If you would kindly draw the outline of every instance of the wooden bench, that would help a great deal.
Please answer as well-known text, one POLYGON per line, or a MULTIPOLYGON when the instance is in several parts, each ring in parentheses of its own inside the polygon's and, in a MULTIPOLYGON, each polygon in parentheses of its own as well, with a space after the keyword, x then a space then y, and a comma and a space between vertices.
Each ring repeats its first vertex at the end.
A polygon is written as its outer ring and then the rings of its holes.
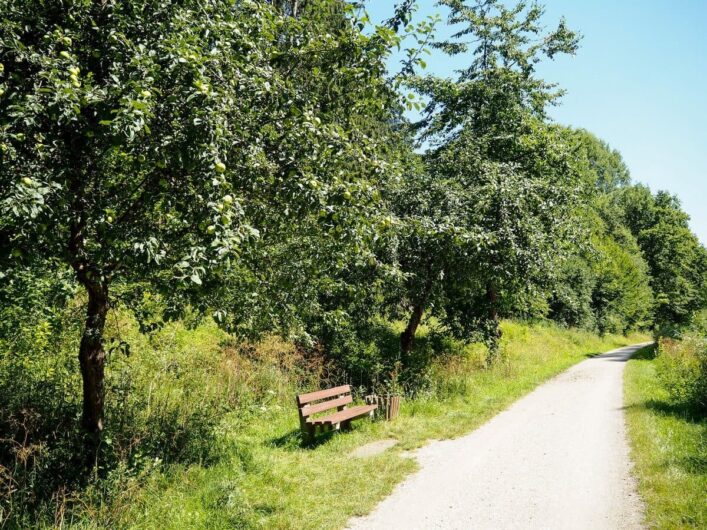
POLYGON ((296 399, 302 432, 305 438, 310 438, 324 432, 348 427, 351 420, 368 415, 372 418, 377 405, 366 405, 347 407, 353 401, 350 384, 333 388, 299 395, 296 399), (333 409, 338 411, 319 417, 313 416, 333 409))

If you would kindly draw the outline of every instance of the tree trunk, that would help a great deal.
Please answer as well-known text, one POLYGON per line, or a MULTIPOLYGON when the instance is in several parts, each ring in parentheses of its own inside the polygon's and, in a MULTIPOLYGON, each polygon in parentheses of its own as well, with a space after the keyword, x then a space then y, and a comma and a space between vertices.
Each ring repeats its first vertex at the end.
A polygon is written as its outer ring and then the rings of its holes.
POLYGON ((430 264, 427 271, 428 276, 419 301, 414 305, 412 314, 405 330, 401 333, 400 342, 401 352, 408 355, 412 350, 415 335, 421 321, 426 306, 434 284, 434 279, 432 271, 432 265, 430 264))
POLYGON ((424 311, 424 307, 422 303, 420 303, 414 306, 412 314, 406 328, 402 333, 400 339, 401 351, 405 354, 409 354, 412 350, 414 338, 418 327, 421 321, 424 311))
POLYGON ((83 383, 83 405, 81 425, 88 435, 89 450, 87 456, 91 466, 95 464, 95 459, 101 432, 103 428, 104 400, 104 370, 106 357, 103 342, 103 335, 108 307, 108 286, 103 282, 89 280, 85 274, 80 274, 79 279, 86 289, 88 294, 88 303, 84 330, 80 346, 79 355, 80 366, 83 383))

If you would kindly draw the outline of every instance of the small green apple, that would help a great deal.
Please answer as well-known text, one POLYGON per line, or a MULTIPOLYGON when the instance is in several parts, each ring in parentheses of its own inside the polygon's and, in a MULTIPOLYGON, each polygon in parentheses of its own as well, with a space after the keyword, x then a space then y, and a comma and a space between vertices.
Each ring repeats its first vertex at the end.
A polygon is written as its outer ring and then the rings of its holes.
POLYGON ((343 195, 344 199, 349 200, 351 200, 352 196, 352 195, 348 190, 343 193, 343 195))
POLYGON ((216 231, 216 227, 213 225, 209 225, 207 228, 207 233, 212 234, 216 231))
POLYGON ((65 50, 60 52, 60 56, 68 60, 71 60, 72 58, 71 54, 67 51, 66 52, 65 50))
POLYGON ((230 195, 226 195, 223 199, 224 203, 231 205, 234 201, 233 197, 230 195))
POLYGON ((3 73, 4 71, 4 64, 2 63, 0 63, 0 73, 3 73))
POLYGON ((142 90, 140 94, 143 98, 147 99, 151 97, 152 93, 148 90, 142 90))
POLYGON ((25 177, 22 179, 22 183, 27 186, 31 186, 35 183, 34 182, 30 177, 25 177))
POLYGON ((219 161, 217 161, 214 166, 216 171, 219 173, 224 173, 226 170, 226 166, 223 162, 219 161))

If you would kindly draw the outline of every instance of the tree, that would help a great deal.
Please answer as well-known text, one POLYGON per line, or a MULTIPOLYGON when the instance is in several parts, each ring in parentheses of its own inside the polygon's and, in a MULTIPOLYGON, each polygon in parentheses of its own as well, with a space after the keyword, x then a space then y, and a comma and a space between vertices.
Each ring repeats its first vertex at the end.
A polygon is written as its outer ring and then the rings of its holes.
POLYGON ((218 0, 156 3, 144 0, 65 3, 0 0, 0 56, 0 266, 12 270, 55 259, 70 267, 86 295, 86 318, 79 354, 83 383, 83 426, 95 443, 103 427, 104 325, 110 305, 139 306, 140 293, 147 288, 161 295, 167 317, 178 316, 187 305, 205 312, 230 280, 239 279, 242 285, 268 283, 267 250, 279 236, 296 231, 297 221, 349 252, 373 237, 377 183, 388 176, 381 134, 372 132, 386 110, 389 93, 383 75, 387 41, 377 34, 366 36, 346 18, 351 8, 336 0, 310 1, 312 18, 287 16, 265 3, 218 0), (320 32, 318 26, 323 12, 344 14, 334 32, 320 32))
POLYGON ((617 205, 614 196, 630 185, 630 175, 619 153, 587 131, 566 129, 566 137, 571 146, 579 175, 586 184, 585 193, 574 217, 583 235, 572 251, 572 257, 564 263, 556 280, 550 300, 550 317, 565 324, 584 327, 602 332, 621 332, 650 325, 653 298, 649 283, 648 269, 635 238, 624 224, 621 208, 617 205))
POLYGON ((707 252, 690 230, 688 225, 689 217, 682 210, 678 199, 666 192, 661 191, 653 195, 647 187, 640 185, 625 188, 617 197, 617 202, 622 209, 626 224, 636 238, 650 270, 650 282, 656 298, 655 313, 655 323, 662 327, 684 326, 690 323, 692 317, 697 311, 705 306, 704 286, 707 275, 707 252))
POLYGON ((455 81, 430 76, 411 78, 410 85, 429 100, 423 119, 417 125, 423 139, 435 146, 425 154, 426 174, 408 179, 399 214, 408 225, 401 262, 408 278, 406 299, 413 312, 401 337, 401 349, 408 352, 425 308, 431 305, 450 327, 467 336, 472 329, 481 329, 493 352, 497 348, 500 331, 498 325, 499 313, 530 293, 552 269, 550 258, 558 255, 556 242, 565 228, 566 212, 578 197, 579 187, 565 143, 558 130, 548 125, 545 109, 562 94, 536 76, 535 67, 542 58, 575 51, 578 37, 561 22, 557 29, 544 35, 539 22, 543 12, 536 4, 529 7, 523 2, 509 9, 499 1, 466 2, 458 0, 445 0, 439 3, 450 8, 449 24, 462 27, 449 40, 435 43, 436 47, 452 55, 471 51, 473 59, 455 81))
POLYGON ((599 193, 608 193, 614 190, 630 185, 631 180, 630 173, 621 155, 617 150, 613 149, 605 142, 588 131, 581 129, 567 129, 568 139, 573 143, 576 155, 586 162, 586 167, 583 172, 590 183, 595 195, 599 193))

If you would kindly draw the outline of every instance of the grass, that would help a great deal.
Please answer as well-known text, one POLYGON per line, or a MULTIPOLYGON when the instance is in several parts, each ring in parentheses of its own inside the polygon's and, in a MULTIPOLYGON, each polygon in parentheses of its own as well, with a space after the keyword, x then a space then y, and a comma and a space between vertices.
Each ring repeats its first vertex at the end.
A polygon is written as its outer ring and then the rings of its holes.
POLYGON ((671 404, 667 391, 660 382, 657 373, 653 347, 642 350, 628 363, 625 374, 625 402, 629 435, 636 474, 639 481, 639 491, 646 504, 646 523, 651 528, 672 529, 695 528, 707 528, 707 419, 702 418, 685 408, 671 404))
POLYGON ((116 475, 110 499, 90 490, 83 491, 71 510, 57 524, 80 527, 181 528, 240 528, 313 529, 342 528, 350 517, 367 513, 407 475, 416 469, 415 461, 401 456, 402 451, 419 447, 431 439, 441 439, 459 436, 477 427, 542 382, 589 356, 617 347, 646 340, 645 336, 606 336, 602 338, 586 332, 562 329, 553 325, 504 322, 503 359, 491 369, 481 369, 483 354, 477 347, 468 347, 461 355, 443 357, 431 368, 431 379, 436 382, 432 390, 404 402, 400 416, 394 423, 357 421, 352 431, 326 438, 311 446, 302 446, 293 396, 286 389, 274 389, 271 401, 262 401, 247 414, 240 410, 227 413, 218 426, 214 443, 218 457, 210 463, 172 464, 140 476, 116 475), (367 442, 394 437, 400 444, 383 454, 365 459, 354 459, 349 456, 354 449, 367 442))

